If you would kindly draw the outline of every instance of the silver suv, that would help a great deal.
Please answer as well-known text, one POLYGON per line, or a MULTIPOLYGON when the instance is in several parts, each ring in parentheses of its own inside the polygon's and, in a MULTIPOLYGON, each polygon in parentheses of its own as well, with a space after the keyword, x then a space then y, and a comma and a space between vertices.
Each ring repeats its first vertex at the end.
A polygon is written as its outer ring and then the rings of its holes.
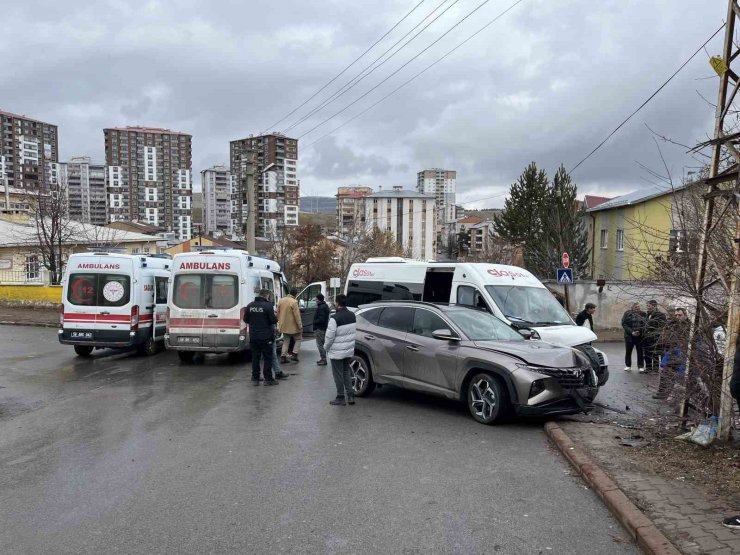
POLYGON ((362 306, 357 311, 357 334, 355 355, 351 363, 354 390, 357 396, 368 396, 377 385, 392 384, 403 388, 437 395, 466 402, 473 419, 485 424, 491 424, 512 415, 541 415, 570 414, 588 410, 598 391, 598 379, 587 356, 575 349, 555 346, 537 340, 527 340, 496 317, 484 311, 458 305, 441 305, 409 301, 385 301, 362 306))

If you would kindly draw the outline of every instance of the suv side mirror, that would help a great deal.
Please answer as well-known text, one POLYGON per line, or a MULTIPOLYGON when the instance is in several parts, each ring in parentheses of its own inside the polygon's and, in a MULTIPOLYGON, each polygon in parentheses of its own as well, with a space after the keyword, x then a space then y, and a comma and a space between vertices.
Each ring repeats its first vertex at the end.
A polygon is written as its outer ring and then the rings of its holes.
POLYGON ((450 330, 448 329, 440 329, 432 331, 432 335, 435 339, 453 341, 458 341, 461 339, 450 330))
POLYGON ((533 330, 526 328, 522 328, 524 329, 519 329, 517 330, 519 334, 523 336, 526 340, 532 339, 532 338, 534 334, 533 330))

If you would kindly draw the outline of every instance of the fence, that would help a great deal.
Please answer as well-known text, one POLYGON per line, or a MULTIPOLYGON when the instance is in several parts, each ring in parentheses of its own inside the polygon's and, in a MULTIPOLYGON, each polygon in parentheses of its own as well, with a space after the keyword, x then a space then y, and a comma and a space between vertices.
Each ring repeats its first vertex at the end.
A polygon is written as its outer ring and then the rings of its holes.
POLYGON ((0 285, 17 284, 50 285, 49 271, 43 267, 28 266, 24 269, 4 270, 0 270, 0 285))

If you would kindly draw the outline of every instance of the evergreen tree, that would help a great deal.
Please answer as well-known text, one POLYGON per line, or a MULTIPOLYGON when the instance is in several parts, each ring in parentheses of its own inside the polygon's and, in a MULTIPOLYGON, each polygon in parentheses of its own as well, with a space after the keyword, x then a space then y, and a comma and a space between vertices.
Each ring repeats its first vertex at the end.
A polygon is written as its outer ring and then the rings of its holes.
POLYGON ((588 241, 588 234, 585 223, 585 212, 577 197, 577 187, 563 166, 561 165, 547 191, 546 198, 541 207, 543 224, 541 236, 534 242, 525 247, 525 258, 531 271, 542 278, 551 278, 555 276, 557 268, 561 267, 562 252, 568 252, 570 257, 570 266, 573 270, 574 278, 588 277, 589 271, 588 259, 590 252, 588 241))
POLYGON ((548 187, 548 179, 545 170, 538 170, 535 162, 531 162, 515 183, 511 185, 508 198, 506 199, 503 213, 494 218, 493 228, 496 233, 510 244, 524 247, 524 264, 529 268, 535 261, 529 259, 528 253, 534 245, 538 244, 543 234, 543 218, 547 216, 543 208, 547 197, 548 187))

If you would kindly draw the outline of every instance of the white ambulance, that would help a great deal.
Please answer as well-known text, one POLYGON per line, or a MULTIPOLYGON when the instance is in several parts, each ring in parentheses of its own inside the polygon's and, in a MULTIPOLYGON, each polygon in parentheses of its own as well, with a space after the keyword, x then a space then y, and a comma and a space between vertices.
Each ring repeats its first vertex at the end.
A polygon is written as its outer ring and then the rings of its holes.
POLYGON ((556 345, 577 348, 589 356, 600 381, 599 385, 603 385, 609 379, 607 355, 589 345, 598 338, 589 328, 577 326, 568 313, 557 301, 552 294, 534 275, 522 268, 500 264, 435 262, 413 261, 398 257, 368 258, 368 261, 351 265, 345 284, 348 306, 353 308, 379 300, 417 300, 435 303, 469 305, 488 311, 526 336, 556 345))
POLYGON ((191 361, 197 352, 210 353, 226 353, 243 351, 249 349, 249 339, 244 318, 245 306, 253 301, 260 289, 270 290, 277 301, 286 294, 287 285, 278 263, 264 258, 250 255, 246 250, 207 247, 203 250, 177 254, 173 259, 173 270, 168 300, 166 344, 167 348, 178 351, 178 355, 183 362, 191 361))
POLYGON ((168 281, 172 262, 168 256, 149 256, 124 254, 114 251, 96 250, 86 253, 73 254, 69 257, 62 282, 62 304, 58 336, 60 343, 72 345, 79 356, 89 356, 95 348, 122 348, 135 347, 143 354, 151 355, 156 352, 158 344, 164 341, 168 281))

